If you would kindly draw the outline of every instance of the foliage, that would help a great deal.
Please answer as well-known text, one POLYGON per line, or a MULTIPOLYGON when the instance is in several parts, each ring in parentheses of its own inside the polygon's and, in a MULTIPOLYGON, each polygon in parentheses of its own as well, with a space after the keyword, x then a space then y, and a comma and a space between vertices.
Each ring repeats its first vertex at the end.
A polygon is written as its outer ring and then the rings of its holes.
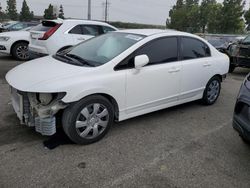
MULTIPOLYGON (((244 31, 243 13, 244 4, 244 0, 224 0, 223 3, 219 3, 215 0, 202 0, 200 5, 198 0, 177 0, 176 4, 169 12, 169 18, 166 23, 168 28, 195 33, 193 32, 197 32, 228 33, 240 33, 244 31)), ((244 15, 247 17, 248 15, 248 23, 250 23, 250 13, 244 15)))
POLYGON ((59 13, 58 17, 62 19, 66 18, 64 16, 64 10, 62 5, 60 5, 59 13))
POLYGON ((33 12, 31 12, 26 2, 26 0, 24 0, 22 6, 22 8, 20 14, 20 18, 19 16, 20 21, 30 21, 32 20, 34 16, 33 12))
POLYGON ((135 23, 119 22, 108 22, 115 27, 125 29, 129 28, 130 29, 143 29, 152 28, 161 29, 165 29, 165 27, 163 26, 154 25, 142 24, 135 23))
POLYGON ((7 6, 6 13, 9 18, 9 19, 14 20, 18 20, 18 15, 16 7, 16 0, 7 0, 7 6))
POLYGON ((243 9, 245 4, 245 2, 241 0, 224 0, 223 2, 222 13, 222 17, 227 19, 223 19, 221 27, 221 32, 224 33, 238 33, 243 32, 244 28, 243 26, 242 28, 242 22, 244 22, 242 17, 244 13, 243 9))
POLYGON ((50 3, 47 9, 45 9, 44 14, 44 19, 53 20, 51 19, 56 19, 56 14, 54 14, 54 9, 52 5, 50 3))

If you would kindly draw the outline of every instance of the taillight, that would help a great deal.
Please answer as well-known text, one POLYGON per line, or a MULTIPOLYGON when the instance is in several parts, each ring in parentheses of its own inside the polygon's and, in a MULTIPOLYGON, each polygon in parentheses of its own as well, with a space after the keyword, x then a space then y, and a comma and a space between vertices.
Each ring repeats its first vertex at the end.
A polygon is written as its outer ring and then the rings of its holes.
POLYGON ((56 32, 57 30, 62 24, 57 24, 57 25, 50 29, 45 33, 44 33, 43 37, 39 38, 39 40, 46 40, 56 32))

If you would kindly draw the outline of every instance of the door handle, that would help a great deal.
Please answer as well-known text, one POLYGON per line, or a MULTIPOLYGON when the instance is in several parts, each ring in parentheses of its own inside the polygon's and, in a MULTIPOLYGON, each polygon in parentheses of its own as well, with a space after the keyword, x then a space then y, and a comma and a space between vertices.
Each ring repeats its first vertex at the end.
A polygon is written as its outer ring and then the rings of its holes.
POLYGON ((208 67, 211 66, 211 63, 204 63, 203 65, 204 67, 208 67))
POLYGON ((180 68, 172 68, 168 70, 169 73, 173 73, 181 71, 180 70, 180 68))

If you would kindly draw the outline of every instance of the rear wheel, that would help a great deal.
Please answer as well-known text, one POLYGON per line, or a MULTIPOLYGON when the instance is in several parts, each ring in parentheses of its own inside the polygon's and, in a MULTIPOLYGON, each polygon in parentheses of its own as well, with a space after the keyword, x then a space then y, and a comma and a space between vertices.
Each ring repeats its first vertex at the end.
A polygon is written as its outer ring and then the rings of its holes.
POLYGON ((27 42, 19 42, 15 44, 14 45, 12 48, 11 53, 14 58, 18 60, 25 61, 29 59, 28 44, 27 42))
POLYGON ((63 116, 62 122, 63 124, 63 128, 68 137, 74 142, 78 144, 90 144, 98 141, 105 136, 113 122, 114 118, 114 110, 112 105, 106 98, 102 96, 97 95, 95 96, 91 96, 83 99, 78 102, 71 105, 64 111, 63 116))
POLYGON ((208 83, 206 87, 203 95, 202 102, 207 105, 211 105, 215 103, 219 96, 221 88, 221 80, 218 76, 214 76, 216 77, 211 78, 208 83))

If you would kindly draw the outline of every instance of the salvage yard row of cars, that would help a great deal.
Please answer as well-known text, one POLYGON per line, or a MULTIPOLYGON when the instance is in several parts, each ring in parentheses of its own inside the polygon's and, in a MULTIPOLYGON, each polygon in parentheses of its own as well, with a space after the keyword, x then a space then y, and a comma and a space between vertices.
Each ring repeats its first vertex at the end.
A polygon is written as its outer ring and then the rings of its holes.
MULTIPOLYGON (((11 55, 18 60, 29 60, 30 56, 35 57, 39 57, 47 55, 51 55, 64 50, 77 44, 83 41, 91 38, 108 32, 117 30, 116 28, 108 24, 102 22, 82 20, 63 20, 59 19, 57 20, 51 20, 43 21, 39 24, 33 27, 26 27, 19 31, 6 32, 0 33, 0 52, 11 55)), ((6 29, 11 26, 5 26, 6 29)), ((15 25, 19 23, 15 23, 15 25)))
MULTIPOLYGON (((120 121, 162 109, 200 99, 206 105, 213 105, 220 95, 221 83, 226 77, 229 69, 229 59, 227 55, 220 52, 207 41, 193 34, 169 30, 144 29, 140 30, 119 30, 105 23, 69 20, 60 22, 54 21, 45 21, 30 31, 30 50, 38 56, 51 55, 24 63, 7 72, 6 79, 10 86, 12 103, 14 109, 21 123, 35 128, 38 133, 49 136, 56 133, 57 126, 61 126, 68 137, 74 142, 80 144, 90 144, 103 138, 106 134, 114 121, 120 121)), ((244 103, 244 95, 240 95, 236 106, 234 122, 234 127, 244 139, 248 139, 247 134, 249 130, 238 114, 243 110, 247 111, 248 103, 244 103)), ((249 87, 246 79, 241 93, 246 93, 249 87)))

